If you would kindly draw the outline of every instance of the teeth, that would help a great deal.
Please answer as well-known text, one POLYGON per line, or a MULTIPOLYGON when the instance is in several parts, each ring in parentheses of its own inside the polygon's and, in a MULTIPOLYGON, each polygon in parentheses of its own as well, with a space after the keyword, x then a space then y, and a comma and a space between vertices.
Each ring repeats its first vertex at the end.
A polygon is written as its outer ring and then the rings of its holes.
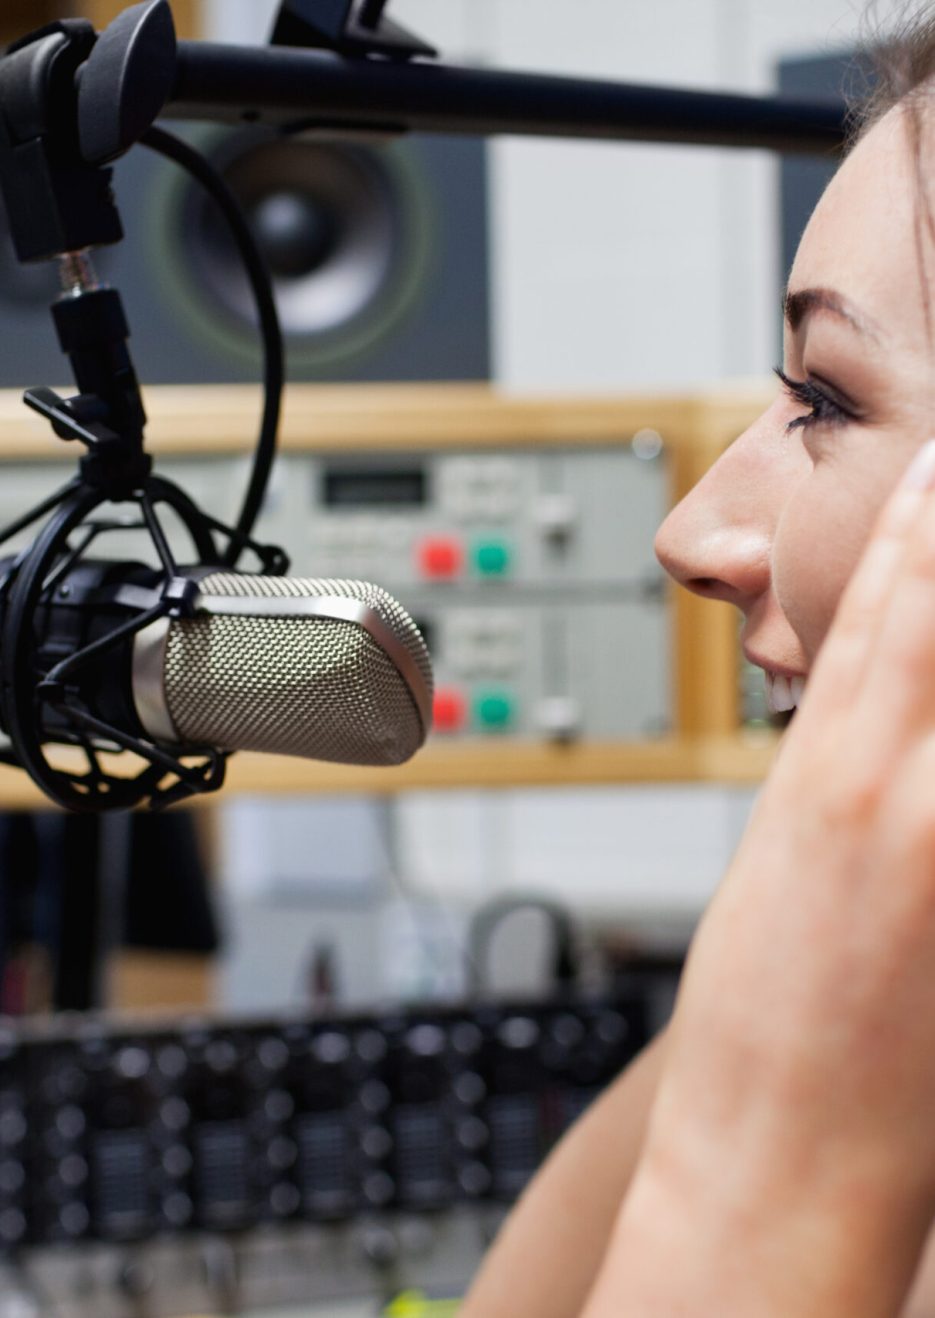
POLYGON ((767 701, 770 712, 777 714, 787 712, 798 707, 801 701, 805 686, 805 678, 800 676, 789 678, 784 675, 766 672, 767 701))
POLYGON ((788 679, 784 675, 774 674, 767 674, 767 700, 770 711, 775 714, 785 712, 793 707, 793 703, 788 679))

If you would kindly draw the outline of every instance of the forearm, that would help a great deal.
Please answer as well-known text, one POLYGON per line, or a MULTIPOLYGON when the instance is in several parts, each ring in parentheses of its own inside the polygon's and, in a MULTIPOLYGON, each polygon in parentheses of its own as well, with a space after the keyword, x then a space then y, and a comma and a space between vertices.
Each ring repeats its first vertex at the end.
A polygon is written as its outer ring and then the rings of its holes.
POLYGON ((675 1158, 648 1158, 636 1173, 630 1193, 616 1223, 602 1269, 582 1318, 707 1318, 714 1313, 725 1318, 896 1318, 905 1302, 925 1239, 927 1215, 920 1205, 907 1200, 895 1183, 851 1177, 842 1169, 829 1180, 819 1168, 820 1156, 810 1162, 813 1172, 772 1158, 738 1160, 727 1145, 712 1151, 711 1167, 702 1181, 675 1158))
POLYGON ((501 1230, 459 1314, 461 1318, 578 1318, 608 1245, 616 1218, 638 1160, 662 1062, 665 1036, 660 1036, 589 1109, 553 1152, 501 1230))

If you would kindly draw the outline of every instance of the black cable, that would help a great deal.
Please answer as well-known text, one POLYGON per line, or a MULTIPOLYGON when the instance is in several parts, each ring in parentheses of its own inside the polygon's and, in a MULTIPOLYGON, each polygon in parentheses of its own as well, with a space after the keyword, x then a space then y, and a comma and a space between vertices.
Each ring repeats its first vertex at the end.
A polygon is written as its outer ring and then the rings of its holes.
POLYGON ((237 200, 221 176, 202 155, 184 141, 160 128, 152 126, 140 139, 142 144, 182 166, 200 183, 216 202, 228 224, 244 265, 255 300, 262 338, 264 358, 264 400, 262 420, 254 455, 253 466, 233 536, 222 559, 226 566, 235 566, 254 525, 264 499, 276 450, 284 376, 284 347, 269 269, 237 200))

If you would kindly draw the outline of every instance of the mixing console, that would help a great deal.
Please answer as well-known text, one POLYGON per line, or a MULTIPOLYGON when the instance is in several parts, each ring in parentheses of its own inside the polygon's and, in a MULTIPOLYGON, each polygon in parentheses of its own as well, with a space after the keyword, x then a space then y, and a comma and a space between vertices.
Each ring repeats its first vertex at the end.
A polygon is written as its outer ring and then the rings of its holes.
POLYGON ((7 1023, 0 1038, 0 1241, 8 1257, 30 1248, 92 1241, 128 1244, 189 1233, 225 1235, 295 1223, 329 1224, 397 1211, 417 1217, 461 1205, 514 1199, 557 1137, 646 1040, 644 1004, 634 997, 610 1001, 571 1001, 408 1011, 368 1016, 233 1022, 194 1022, 174 1028, 116 1026, 97 1020, 30 1029, 7 1023))

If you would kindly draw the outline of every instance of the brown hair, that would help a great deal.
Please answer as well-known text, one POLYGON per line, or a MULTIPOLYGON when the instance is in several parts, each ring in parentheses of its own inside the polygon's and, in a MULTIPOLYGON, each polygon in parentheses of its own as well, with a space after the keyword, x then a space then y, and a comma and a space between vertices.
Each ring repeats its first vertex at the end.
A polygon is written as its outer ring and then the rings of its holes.
POLYGON ((929 85, 935 78, 935 2, 927 0, 923 5, 901 5, 895 17, 888 17, 884 26, 877 18, 878 4, 872 4, 865 15, 863 48, 856 62, 854 79, 848 95, 849 107, 849 140, 852 145, 895 105, 906 102, 912 107, 930 89, 929 85))
POLYGON ((923 140, 924 119, 921 112, 923 99, 933 94, 935 79, 935 0, 927 0, 922 4, 904 4, 886 18, 885 28, 877 19, 877 4, 872 2, 865 15, 865 31, 870 33, 855 64, 855 75, 848 96, 849 104, 847 150, 851 149, 888 111, 901 104, 907 109, 906 122, 919 202, 915 209, 914 234, 928 340, 935 343, 935 320, 933 316, 931 254, 935 239, 935 188, 931 182, 923 140))

